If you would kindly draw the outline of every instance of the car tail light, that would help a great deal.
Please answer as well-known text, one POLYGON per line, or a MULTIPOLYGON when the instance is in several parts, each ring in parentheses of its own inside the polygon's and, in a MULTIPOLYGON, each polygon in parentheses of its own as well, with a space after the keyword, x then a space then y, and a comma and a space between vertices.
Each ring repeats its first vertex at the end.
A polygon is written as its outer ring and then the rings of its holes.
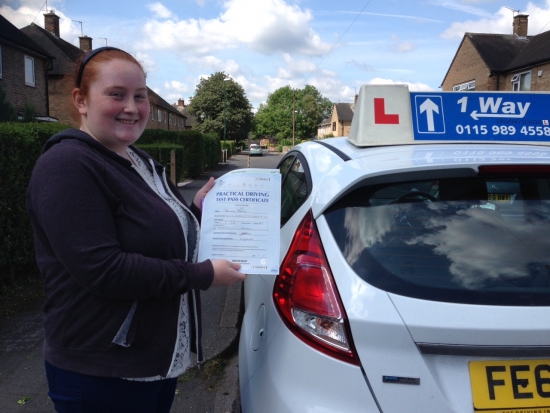
POLYGON ((309 212, 299 226, 295 234, 289 250, 281 266, 280 271, 275 283, 274 292, 275 305, 286 324, 292 332, 309 345, 328 355, 353 364, 359 364, 351 338, 348 322, 331 273, 311 212, 309 212))

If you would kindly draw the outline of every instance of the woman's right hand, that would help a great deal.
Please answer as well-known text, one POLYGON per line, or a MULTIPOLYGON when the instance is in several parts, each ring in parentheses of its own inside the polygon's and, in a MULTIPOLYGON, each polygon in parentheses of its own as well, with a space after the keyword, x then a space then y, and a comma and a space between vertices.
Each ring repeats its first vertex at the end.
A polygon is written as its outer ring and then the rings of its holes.
POLYGON ((247 275, 238 271, 241 266, 239 263, 235 263, 224 259, 217 259, 211 261, 214 268, 214 278, 211 287, 223 286, 227 286, 232 284, 236 282, 244 281, 247 275))

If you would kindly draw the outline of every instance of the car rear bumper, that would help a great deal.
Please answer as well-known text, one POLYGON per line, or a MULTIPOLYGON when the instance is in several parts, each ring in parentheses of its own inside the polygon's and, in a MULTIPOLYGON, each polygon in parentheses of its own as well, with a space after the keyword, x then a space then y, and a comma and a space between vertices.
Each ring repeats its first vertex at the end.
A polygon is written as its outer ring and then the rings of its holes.
POLYGON ((371 396, 370 392, 360 368, 327 356, 308 346, 291 333, 284 324, 280 324, 269 346, 270 350, 265 353, 251 379, 246 383, 241 376, 241 404, 243 413, 271 413, 275 412, 282 413, 325 412, 375 412, 379 411, 371 396))

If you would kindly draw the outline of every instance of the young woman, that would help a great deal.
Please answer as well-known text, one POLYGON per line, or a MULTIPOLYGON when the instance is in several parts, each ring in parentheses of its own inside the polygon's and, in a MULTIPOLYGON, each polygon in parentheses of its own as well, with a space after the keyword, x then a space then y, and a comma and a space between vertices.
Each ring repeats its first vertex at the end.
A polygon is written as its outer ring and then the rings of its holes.
POLYGON ((47 143, 35 167, 27 192, 27 207, 35 236, 36 258, 43 277, 46 294, 44 355, 50 395, 58 412, 166 412, 170 411, 178 376, 189 366, 191 349, 201 360, 199 290, 244 280, 239 264, 223 260, 212 260, 196 263, 201 200, 213 186, 213 178, 198 193, 189 208, 176 187, 167 180, 163 168, 147 154, 133 146, 144 130, 149 116, 149 106, 144 70, 134 58, 122 50, 106 47, 91 51, 77 67, 72 99, 81 121, 80 129, 69 129, 53 136, 47 143))

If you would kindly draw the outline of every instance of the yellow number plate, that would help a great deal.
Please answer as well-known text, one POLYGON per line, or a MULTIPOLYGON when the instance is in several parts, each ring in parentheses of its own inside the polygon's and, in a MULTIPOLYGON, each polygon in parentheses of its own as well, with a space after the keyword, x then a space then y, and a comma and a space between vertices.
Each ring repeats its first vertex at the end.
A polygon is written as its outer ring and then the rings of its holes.
POLYGON ((503 202, 510 203, 512 198, 510 194, 488 194, 488 201, 499 202, 503 202))
POLYGON ((516 361, 475 361, 469 363, 469 367, 474 405, 474 412, 493 413, 550 413, 550 360, 524 360, 516 361))

